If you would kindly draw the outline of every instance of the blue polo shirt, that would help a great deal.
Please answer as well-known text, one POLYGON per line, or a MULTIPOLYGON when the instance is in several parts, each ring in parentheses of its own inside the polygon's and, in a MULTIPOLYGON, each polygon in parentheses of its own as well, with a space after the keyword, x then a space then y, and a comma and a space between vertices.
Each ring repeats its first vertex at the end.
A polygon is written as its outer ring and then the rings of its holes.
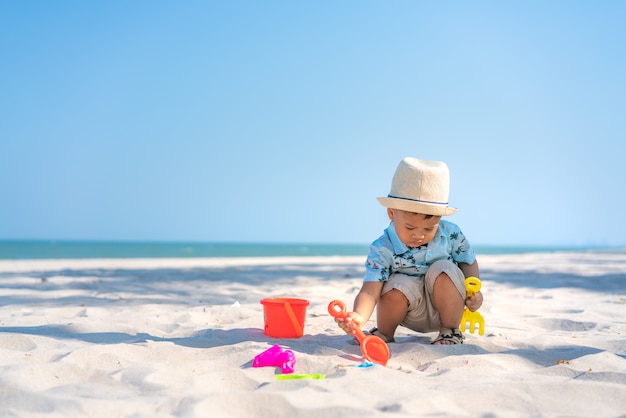
POLYGON ((415 276, 425 275, 430 265, 439 260, 449 260, 457 264, 462 263, 473 264, 476 257, 475 252, 457 225, 445 220, 440 220, 437 232, 432 240, 425 246, 410 248, 400 240, 396 233, 394 223, 390 223, 383 235, 371 244, 366 264, 366 270, 364 278, 364 282, 379 281, 383 282, 388 280, 391 274, 400 273, 415 276))

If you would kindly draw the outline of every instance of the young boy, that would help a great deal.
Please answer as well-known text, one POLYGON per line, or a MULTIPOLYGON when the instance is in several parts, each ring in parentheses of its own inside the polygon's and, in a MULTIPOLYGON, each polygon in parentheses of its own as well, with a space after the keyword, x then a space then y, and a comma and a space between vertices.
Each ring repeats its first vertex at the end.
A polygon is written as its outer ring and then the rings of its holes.
POLYGON ((422 160, 408 157, 401 161, 393 177, 390 195, 377 199, 386 208, 391 223, 382 236, 372 243, 366 264, 366 271, 362 287, 355 299, 353 309, 344 320, 338 319, 338 324, 346 333, 350 333, 349 321, 353 321, 360 327, 366 324, 376 306, 377 314, 377 327, 369 332, 388 342, 393 342, 396 328, 401 325, 418 332, 440 331, 432 344, 462 344, 464 337, 458 329, 465 305, 473 312, 482 306, 483 298, 481 291, 467 299, 464 281, 467 276, 479 277, 479 270, 474 251, 457 225, 440 218, 455 213, 457 209, 448 207, 449 173, 447 165, 443 162, 422 160))

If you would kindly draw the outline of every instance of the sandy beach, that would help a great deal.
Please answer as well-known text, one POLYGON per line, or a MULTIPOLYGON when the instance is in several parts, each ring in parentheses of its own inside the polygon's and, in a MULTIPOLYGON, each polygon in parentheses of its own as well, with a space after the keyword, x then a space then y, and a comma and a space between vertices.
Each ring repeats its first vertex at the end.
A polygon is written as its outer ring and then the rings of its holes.
POLYGON ((466 343, 458 346, 434 346, 429 343, 434 336, 398 329, 387 366, 363 367, 359 349, 336 325, 326 309, 330 300, 340 299, 350 306, 361 283, 364 257, 161 259, 0 260, 0 416, 191 417, 401 417, 434 416, 473 417, 626 417, 626 250, 509 255, 479 255, 485 303, 480 311, 485 319, 485 335, 466 333, 466 343), (309 299, 303 338, 276 339, 265 336, 261 298, 286 296, 309 299), (325 374, 325 379, 276 380, 281 371, 278 367, 252 368, 253 358, 276 343, 295 352, 297 374, 325 374))

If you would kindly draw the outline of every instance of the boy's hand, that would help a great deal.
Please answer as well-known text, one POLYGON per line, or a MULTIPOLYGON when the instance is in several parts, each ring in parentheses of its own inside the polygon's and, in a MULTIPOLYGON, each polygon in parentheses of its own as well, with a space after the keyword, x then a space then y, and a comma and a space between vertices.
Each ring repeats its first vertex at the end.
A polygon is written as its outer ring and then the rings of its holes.
POLYGON ((465 300, 465 304, 469 310, 473 312, 479 309, 481 306, 483 302, 483 297, 482 292, 479 291, 471 297, 470 297, 465 300))
POLYGON ((335 323, 336 321, 338 325, 346 334, 353 335, 352 329, 350 325, 351 323, 360 329, 363 321, 363 319, 358 313, 354 312, 348 312, 345 318, 335 318, 335 323))

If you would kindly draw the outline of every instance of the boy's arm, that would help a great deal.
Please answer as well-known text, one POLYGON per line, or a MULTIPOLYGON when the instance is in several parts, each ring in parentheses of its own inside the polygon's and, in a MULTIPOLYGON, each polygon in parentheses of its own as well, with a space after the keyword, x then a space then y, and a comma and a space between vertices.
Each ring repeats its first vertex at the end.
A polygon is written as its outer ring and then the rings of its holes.
POLYGON ((355 299, 353 311, 357 313, 362 318, 362 322, 358 322, 360 326, 364 325, 369 319, 374 309, 380 298, 384 282, 364 282, 361 289, 355 299))
MULTIPOLYGON (((459 263, 459 267, 463 273, 465 277, 475 277, 479 278, 480 273, 477 261, 473 261, 475 262, 471 264, 463 263, 459 263)), ((480 291, 471 297, 466 299, 465 303, 469 310, 473 312, 479 309, 483 302, 483 295, 480 291)))
POLYGON ((458 264, 459 267, 463 273, 465 277, 465 278, 470 277, 475 277, 480 278, 480 276, 479 267, 477 262, 475 259, 474 263, 470 264, 469 264, 462 262, 458 264))

